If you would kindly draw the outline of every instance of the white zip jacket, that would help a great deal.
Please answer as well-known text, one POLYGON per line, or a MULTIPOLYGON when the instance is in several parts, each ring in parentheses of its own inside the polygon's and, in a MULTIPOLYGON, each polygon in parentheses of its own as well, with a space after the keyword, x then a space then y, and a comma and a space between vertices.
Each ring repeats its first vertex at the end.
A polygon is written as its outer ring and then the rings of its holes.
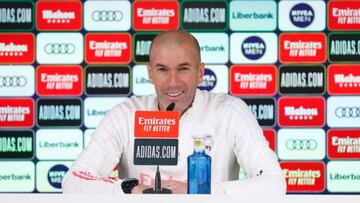
MULTIPOLYGON (((187 181, 187 157, 193 153, 193 135, 212 135, 213 145, 208 154, 212 157, 211 176, 211 194, 286 194, 286 184, 282 171, 278 163, 276 154, 270 149, 259 125, 247 106, 241 99, 225 94, 218 94, 197 90, 192 106, 181 116, 179 128, 179 147, 178 164, 174 166, 160 166, 162 180, 169 179, 187 181), (244 169, 249 178, 245 180, 238 180, 239 171, 240 167, 244 169)), ((154 181, 156 166, 142 166, 133 164, 134 140, 134 115, 136 110, 158 110, 158 103, 155 95, 142 97, 132 97, 114 107, 104 118, 97 128, 90 143, 78 157, 64 178, 62 183, 63 193, 122 193, 121 184, 123 178, 137 178, 141 184, 152 185, 154 181), (107 179, 114 167, 118 164, 120 159, 120 180, 107 179)))

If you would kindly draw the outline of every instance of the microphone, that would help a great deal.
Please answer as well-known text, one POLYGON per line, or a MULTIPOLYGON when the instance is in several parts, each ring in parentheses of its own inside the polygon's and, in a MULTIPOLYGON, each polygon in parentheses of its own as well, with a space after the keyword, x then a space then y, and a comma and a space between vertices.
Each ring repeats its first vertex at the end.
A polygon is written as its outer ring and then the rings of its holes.
POLYGON ((175 103, 171 103, 171 105, 170 103, 166 109, 166 111, 173 111, 175 108, 175 103))

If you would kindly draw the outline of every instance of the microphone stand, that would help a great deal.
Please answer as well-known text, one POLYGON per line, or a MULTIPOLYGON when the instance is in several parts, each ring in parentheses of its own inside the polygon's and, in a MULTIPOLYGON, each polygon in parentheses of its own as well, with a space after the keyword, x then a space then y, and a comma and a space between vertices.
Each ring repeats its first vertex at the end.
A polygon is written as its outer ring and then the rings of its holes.
MULTIPOLYGON (((159 164, 157 167, 157 170, 155 176, 155 186, 154 188, 150 188, 143 190, 143 193, 146 194, 172 194, 172 190, 171 190, 167 188, 162 188, 161 185, 161 177, 159 168, 159 164)), ((175 107, 175 103, 171 103, 166 109, 166 111, 173 111, 175 107)))

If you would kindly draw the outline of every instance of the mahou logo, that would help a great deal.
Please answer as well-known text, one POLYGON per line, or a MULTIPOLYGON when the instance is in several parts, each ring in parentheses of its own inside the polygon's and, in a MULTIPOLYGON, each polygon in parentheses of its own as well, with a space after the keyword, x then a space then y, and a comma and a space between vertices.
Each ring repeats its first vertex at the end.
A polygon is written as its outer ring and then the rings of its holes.
POLYGON ((230 90, 231 94, 236 95, 272 95, 276 93, 276 70, 275 66, 269 65, 257 66, 235 66, 231 67, 230 72, 230 76, 231 80, 230 85, 230 90))
POLYGON ((344 94, 359 95, 360 93, 360 65, 349 65, 345 64, 339 65, 331 64, 328 68, 328 92, 331 94, 335 95, 340 94, 344 94))
POLYGON ((37 93, 41 96, 79 96, 82 92, 82 68, 79 66, 40 66, 36 69, 37 93))
POLYGON ((127 33, 118 33, 114 34, 100 33, 92 34, 86 34, 85 39, 85 61, 88 63, 129 63, 131 59, 131 35, 127 33))
POLYGON ((338 130, 330 129, 328 132, 327 141, 328 151, 328 155, 330 159, 359 159, 360 157, 360 130, 350 130, 346 129, 342 130, 338 130))
POLYGON ((280 62, 285 63, 323 63, 326 59, 326 38, 325 34, 321 33, 284 33, 280 35, 280 62))
POLYGON ((133 4, 133 26, 135 30, 160 30, 177 29, 179 26, 179 3, 176 1, 135 1, 133 4))
POLYGON ((5 127, 32 127, 34 124, 34 102, 32 99, 28 98, 18 98, 16 99, 0 99, 0 128, 5 127))
POLYGON ((360 28, 360 1, 330 1, 328 4, 328 26, 330 30, 359 30, 360 28))
POLYGON ((34 62, 35 58, 35 52, 34 48, 35 44, 35 38, 33 34, 31 33, 0 33, 0 64, 31 64, 34 62))
POLYGON ((323 126, 325 121, 324 117, 325 99, 322 97, 281 97, 278 101, 278 111, 279 117, 278 115, 279 120, 278 121, 279 125, 284 127, 287 126, 291 127, 302 126, 309 126, 313 127, 317 126, 318 127, 323 126))
POLYGON ((323 162, 281 162, 280 165, 283 171, 286 180, 287 186, 287 192, 322 192, 325 188, 325 167, 323 162))
POLYGON ((82 3, 79 1, 39 1, 36 5, 36 21, 38 30, 80 30, 82 26, 82 3))

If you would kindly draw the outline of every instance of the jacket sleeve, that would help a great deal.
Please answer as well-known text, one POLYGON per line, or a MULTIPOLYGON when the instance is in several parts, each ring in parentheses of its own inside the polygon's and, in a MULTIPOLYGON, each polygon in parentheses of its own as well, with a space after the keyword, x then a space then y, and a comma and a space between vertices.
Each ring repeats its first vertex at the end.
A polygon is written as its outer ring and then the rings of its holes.
POLYGON ((286 184, 284 176, 279 164, 276 154, 269 148, 268 143, 263 135, 263 132, 256 119, 246 104, 241 100, 237 99, 238 101, 233 102, 229 112, 228 129, 227 127, 228 142, 234 151, 234 153, 241 168, 243 168, 249 178, 244 180, 228 181, 213 184, 212 188, 214 193, 237 194, 265 194, 280 195, 286 193, 286 184))
POLYGON ((92 138, 89 144, 80 154, 72 165, 70 169, 65 176, 62 182, 63 193, 123 193, 121 186, 122 180, 116 180, 107 178, 118 163, 124 148, 124 143, 126 143, 126 137, 120 135, 125 135, 127 129, 126 120, 119 121, 116 116, 125 114, 118 108, 113 108, 104 118, 101 122, 92 136, 92 138))

